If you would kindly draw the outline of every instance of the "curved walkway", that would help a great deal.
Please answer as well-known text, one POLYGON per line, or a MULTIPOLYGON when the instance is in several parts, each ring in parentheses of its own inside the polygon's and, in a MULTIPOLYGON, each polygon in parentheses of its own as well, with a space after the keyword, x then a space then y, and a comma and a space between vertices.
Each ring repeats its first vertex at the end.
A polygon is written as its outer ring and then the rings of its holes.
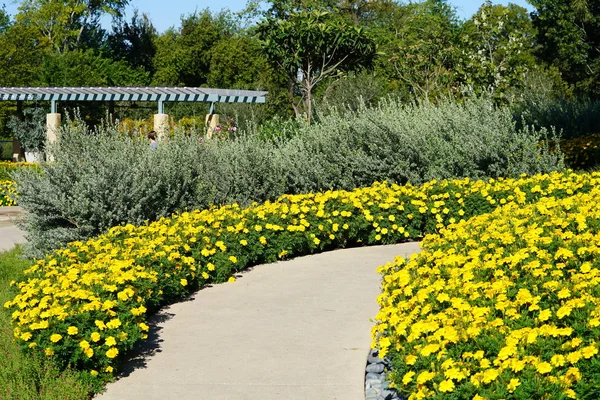
POLYGON ((393 260, 395 256, 407 256, 420 250, 417 242, 396 245, 346 249, 256 267, 240 276, 236 282, 213 286, 200 291, 191 300, 175 304, 163 310, 152 319, 151 335, 137 359, 133 359, 125 369, 125 376, 108 386, 104 394, 96 397, 102 400, 201 399, 214 400, 266 400, 270 399, 303 400, 364 400, 364 380, 366 359, 370 344, 371 319, 377 312, 376 298, 380 291, 380 277, 376 272, 376 267, 393 260))
POLYGON ((17 219, 22 217, 24 211, 19 207, 0 207, 0 251, 4 251, 12 249, 17 244, 25 243, 24 232, 17 228, 14 224, 17 219))

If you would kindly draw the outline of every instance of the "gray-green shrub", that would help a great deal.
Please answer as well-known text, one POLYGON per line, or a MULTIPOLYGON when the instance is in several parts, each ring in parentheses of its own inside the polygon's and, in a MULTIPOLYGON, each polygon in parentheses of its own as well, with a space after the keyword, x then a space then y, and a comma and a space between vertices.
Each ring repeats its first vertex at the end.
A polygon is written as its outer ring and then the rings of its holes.
POLYGON ((124 223, 140 224, 188 208, 205 208, 213 204, 238 203, 243 206, 255 201, 273 200, 283 193, 311 192, 332 189, 350 189, 371 184, 377 180, 418 184, 433 179, 469 177, 474 179, 546 172, 562 168, 562 157, 541 145, 547 137, 546 130, 518 129, 508 108, 496 108, 489 100, 473 99, 460 104, 448 101, 437 105, 425 104, 404 105, 390 100, 375 108, 363 108, 353 113, 323 116, 320 123, 303 129, 291 138, 265 141, 259 134, 248 132, 230 140, 199 142, 198 136, 177 134, 154 150, 149 150, 147 142, 129 138, 110 126, 102 127, 95 134, 73 125, 64 129, 54 153, 56 162, 42 166, 43 174, 32 174, 25 171, 18 174, 19 203, 29 212, 26 224, 30 246, 27 253, 36 257, 71 240, 80 240, 100 233, 112 226, 124 223))

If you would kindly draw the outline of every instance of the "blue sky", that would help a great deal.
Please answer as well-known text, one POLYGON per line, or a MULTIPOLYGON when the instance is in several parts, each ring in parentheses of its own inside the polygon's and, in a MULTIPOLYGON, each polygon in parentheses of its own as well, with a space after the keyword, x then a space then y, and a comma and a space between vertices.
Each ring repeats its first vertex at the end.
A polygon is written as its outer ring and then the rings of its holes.
MULTIPOLYGON (((219 11, 225 7, 233 11, 239 11, 243 9, 246 4, 246 0, 195 1, 181 0, 131 0, 128 8, 127 17, 131 16, 132 11, 135 7, 141 12, 148 14, 159 32, 162 32, 171 26, 178 26, 181 14, 186 14, 193 13, 196 9, 200 10, 207 7, 214 11, 219 11)), ((450 0, 450 3, 456 7, 460 17, 465 18, 470 18, 483 2, 483 0, 450 0)), ((526 7, 531 11, 533 8, 524 0, 495 0, 494 4, 507 4, 511 2, 526 7)), ((15 13, 20 2, 12 0, 3 0, 6 4, 6 8, 11 14, 15 13)))

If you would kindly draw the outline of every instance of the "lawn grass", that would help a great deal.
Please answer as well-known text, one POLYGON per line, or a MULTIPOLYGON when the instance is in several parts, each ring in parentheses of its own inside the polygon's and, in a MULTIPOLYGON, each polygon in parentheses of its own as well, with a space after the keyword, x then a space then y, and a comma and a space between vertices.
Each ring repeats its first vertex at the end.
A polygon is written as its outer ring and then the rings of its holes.
POLYGON ((0 399, 31 400, 46 399, 50 400, 59 399, 64 400, 89 399, 89 388, 80 380, 75 372, 58 370, 52 363, 41 355, 35 355, 25 354, 13 340, 12 328, 10 324, 10 316, 5 309, 1 306, 15 295, 14 288, 10 288, 10 282, 18 278, 23 270, 31 265, 21 257, 21 251, 18 247, 10 251, 0 253, 0 399))

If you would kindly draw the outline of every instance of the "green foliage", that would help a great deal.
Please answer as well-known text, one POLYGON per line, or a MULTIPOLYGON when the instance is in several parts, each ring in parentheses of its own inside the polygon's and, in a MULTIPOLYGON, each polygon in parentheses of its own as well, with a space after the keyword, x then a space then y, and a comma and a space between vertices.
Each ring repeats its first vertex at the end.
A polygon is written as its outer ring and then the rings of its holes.
POLYGON ((131 66, 125 61, 114 61, 99 54, 92 50, 76 50, 58 54, 51 54, 46 57, 38 79, 41 85, 58 87, 71 86, 143 86, 149 81, 148 73, 141 68, 137 69, 131 66))
POLYGON ((389 53, 389 59, 395 70, 394 78, 403 82, 416 98, 429 100, 454 91, 455 79, 453 68, 457 51, 455 33, 458 24, 455 10, 444 0, 428 0, 423 2, 408 4, 403 11, 401 22, 397 22, 398 27, 392 42, 386 46, 389 53))
POLYGON ((193 205, 198 173, 195 161, 200 160, 197 138, 178 137, 150 151, 147 142, 121 134, 116 126, 104 127, 101 133, 94 133, 87 130, 84 123, 80 121, 75 124, 69 124, 61 133, 58 144, 50 149, 55 156, 55 163, 41 165, 42 174, 32 171, 18 171, 15 175, 19 197, 19 204, 30 212, 26 227, 30 234, 31 247, 27 253, 39 257, 49 248, 55 248, 66 242, 95 235, 123 222, 140 224, 147 220, 154 220, 193 205))
POLYGON ((120 19, 113 23, 112 33, 108 37, 106 41, 107 50, 112 59, 121 60, 125 60, 132 68, 140 68, 151 74, 154 72, 153 66, 153 62, 156 52, 156 39, 158 35, 152 23, 146 14, 139 15, 137 10, 135 10, 130 22, 120 19))
POLYGON ((97 47, 99 19, 106 14, 120 16, 129 0, 73 0, 57 1, 35 0, 23 0, 16 18, 17 23, 35 28, 36 38, 43 46, 49 46, 55 53, 62 53, 82 48, 87 40, 89 47, 97 47))
MULTIPOLYGON (((39 165, 30 163, 20 162, 4 161, 0 161, 0 181, 5 180, 12 180, 14 172, 24 168, 29 169, 33 169, 39 171, 39 165)), ((11 151, 12 149, 12 142, 11 144, 11 151)))
POLYGON ((521 83, 525 73, 534 63, 532 54, 534 47, 535 31, 526 9, 512 4, 507 7, 499 5, 494 5, 488 0, 470 20, 464 24, 460 37, 462 51, 460 57, 458 72, 461 83, 466 84, 479 94, 488 91, 492 91, 497 99, 502 99, 511 87, 518 87, 521 83))
POLYGON ((23 148, 27 151, 43 151, 46 143, 46 111, 40 108, 30 108, 23 111, 23 119, 14 116, 10 118, 7 126, 13 135, 20 143, 23 148))
POLYGON ((294 194, 334 189, 350 189, 383 180, 394 182, 419 184, 432 179, 463 177, 477 178, 514 176, 524 173, 547 172, 561 168, 561 157, 537 144, 547 138, 546 132, 527 128, 517 129, 508 108, 495 108, 491 100, 475 99, 459 104, 448 101, 436 106, 429 104, 403 105, 395 101, 389 101, 376 108, 363 108, 354 113, 333 114, 322 118, 322 122, 299 130, 292 124, 287 128, 291 139, 268 137, 266 132, 239 134, 230 140, 199 142, 198 136, 177 134, 153 151, 149 151, 147 144, 120 134, 116 128, 105 127, 96 134, 81 132, 82 125, 72 125, 63 131, 56 153, 56 163, 41 165, 42 174, 23 171, 16 174, 19 204, 28 211, 26 226, 30 246, 28 254, 40 257, 48 251, 70 241, 88 238, 122 223, 140 224, 186 208, 207 208, 214 204, 249 204, 253 201, 273 200, 284 193, 294 194))
MULTIPOLYGON (((76 400, 87 400, 90 388, 79 379, 76 373, 70 370, 64 371, 59 370, 51 361, 38 354, 32 354, 26 355, 14 340, 10 323, 10 315, 2 308, 0 312, 0 393, 7 394, 9 399, 30 400, 61 400, 65 399, 76 400)), ((10 282, 20 278, 24 270, 30 266, 29 262, 23 258, 21 250, 17 248, 10 251, 0 253, 0 305, 11 299, 16 293, 10 282)))
POLYGON ((363 28, 347 21, 346 19, 322 7, 308 8, 287 10, 275 16, 267 15, 256 27, 257 34, 261 41, 262 49, 268 62, 284 71, 289 81, 289 95, 297 118, 304 113, 309 124, 312 118, 313 92, 322 81, 342 76, 345 72, 370 67, 377 46, 363 28), (296 92, 300 92, 300 102, 296 98, 296 92))
POLYGON ((201 12, 196 12, 181 19, 181 27, 176 29, 170 29, 158 38, 156 44, 157 48, 154 60, 155 75, 153 81, 154 85, 185 86, 198 87, 206 84, 210 70, 212 54, 211 50, 216 43, 225 36, 232 33, 234 29, 230 13, 224 12, 214 15, 207 9, 201 12))
POLYGON ((385 83, 372 74, 364 71, 359 73, 350 73, 342 78, 333 81, 326 89, 322 91, 322 101, 317 111, 323 114, 332 109, 341 110, 358 110, 362 105, 375 106, 379 100, 383 98, 387 92, 385 83))
POLYGON ((537 10, 533 13, 533 22, 538 32, 537 39, 540 43, 539 55, 543 61, 558 68, 567 82, 575 87, 578 93, 595 96, 600 94, 599 78, 600 68, 600 54, 598 50, 600 43, 600 4, 596 1, 566 0, 530 0, 537 10))

